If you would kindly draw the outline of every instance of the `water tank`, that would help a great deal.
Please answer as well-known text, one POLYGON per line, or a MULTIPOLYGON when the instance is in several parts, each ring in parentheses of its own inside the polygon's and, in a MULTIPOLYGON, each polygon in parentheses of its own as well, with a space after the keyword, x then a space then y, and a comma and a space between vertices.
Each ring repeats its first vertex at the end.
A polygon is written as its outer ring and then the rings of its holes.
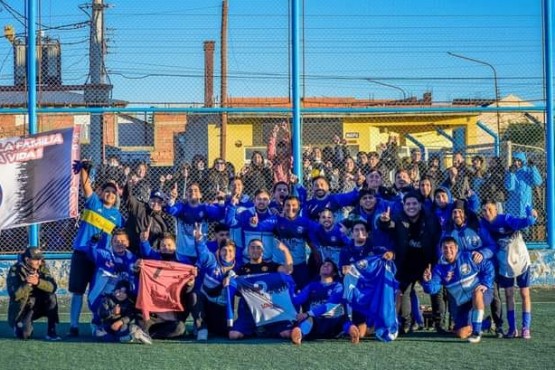
MULTIPOLYGON (((37 48, 37 83, 41 85, 62 85, 61 72, 61 50, 60 41, 45 37, 37 48)), ((25 85, 26 81, 26 45, 24 40, 17 40, 13 43, 14 51, 14 85, 25 85)))

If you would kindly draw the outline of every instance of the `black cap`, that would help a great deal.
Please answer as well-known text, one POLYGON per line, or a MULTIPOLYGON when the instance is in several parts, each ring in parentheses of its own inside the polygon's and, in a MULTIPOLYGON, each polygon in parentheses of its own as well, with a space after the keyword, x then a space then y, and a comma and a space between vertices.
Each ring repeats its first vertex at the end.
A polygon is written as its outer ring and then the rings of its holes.
POLYGON ((113 181, 108 181, 104 183, 101 188, 103 192, 107 187, 111 187, 114 188, 117 192, 118 188, 117 184, 113 181))
POLYGON ((464 211, 465 209, 465 201, 461 199, 457 199, 454 203, 454 205, 453 209, 460 209, 464 211))
POLYGON ((44 258, 43 255, 42 251, 35 247, 28 247, 25 251, 24 250, 23 257, 29 258, 35 260, 41 260, 44 258))
POLYGON ((162 200, 166 199, 165 198, 164 193, 159 190, 153 190, 150 195, 150 199, 154 198, 158 198, 162 200))
POLYGON ((119 280, 116 284, 114 288, 114 291, 121 288, 125 288, 127 293, 129 293, 131 289, 131 285, 129 281, 124 279, 123 280, 119 280))

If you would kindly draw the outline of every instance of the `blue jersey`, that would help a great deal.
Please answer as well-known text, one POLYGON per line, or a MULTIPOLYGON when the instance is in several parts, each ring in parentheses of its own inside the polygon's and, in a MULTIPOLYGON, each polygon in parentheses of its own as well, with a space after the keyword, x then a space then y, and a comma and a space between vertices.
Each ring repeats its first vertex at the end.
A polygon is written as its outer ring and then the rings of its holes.
POLYGON ((112 248, 102 249, 92 246, 92 254, 96 269, 95 274, 91 283, 88 297, 89 305, 94 312, 102 294, 111 292, 119 280, 126 280, 130 283, 132 292, 136 293, 137 289, 137 285, 136 276, 132 269, 132 267, 138 259, 131 251, 127 250, 121 255, 113 253, 112 248))
POLYGON ((196 223, 201 224, 203 234, 208 234, 208 222, 215 222, 224 218, 225 214, 225 207, 222 205, 213 205, 201 204, 193 206, 186 202, 178 202, 170 207, 165 207, 165 211, 173 216, 177 219, 177 239, 176 241, 178 254, 189 256, 196 256, 194 236, 194 228, 196 223))
POLYGON ((298 294, 293 297, 293 305, 303 305, 303 310, 309 314, 309 316, 327 318, 336 318, 344 316, 345 312, 343 302, 343 286, 340 282, 334 281, 330 283, 323 283, 320 281, 316 281, 310 283, 301 290, 298 294))
POLYGON ((444 233, 443 237, 448 236, 453 237, 457 243, 460 251, 479 252, 484 258, 488 259, 492 258, 496 249, 495 243, 488 232, 482 227, 478 227, 476 231, 465 223, 460 227, 456 226, 444 233))
POLYGON ((458 252, 456 259, 453 263, 448 263, 442 257, 433 269, 431 281, 428 282, 422 281, 422 285, 425 292, 429 294, 435 294, 439 292, 441 286, 445 286, 450 294, 459 306, 471 300, 475 288, 479 285, 483 285, 492 290, 495 277, 495 270, 493 265, 489 260, 484 259, 479 263, 475 263, 470 252, 458 252))
POLYGON ((512 244, 515 238, 519 237, 518 231, 529 227, 535 224, 536 218, 532 216, 531 208, 527 207, 526 211, 527 217, 516 217, 504 214, 498 214, 495 219, 489 222, 484 219, 480 219, 480 225, 489 232, 489 233, 496 242, 497 249, 495 253, 498 266, 498 271, 500 275, 510 277, 513 273, 518 275, 522 272, 517 269, 525 269, 530 263, 530 259, 524 245, 520 253, 514 253, 519 250, 508 250, 517 247, 512 244))
POLYGON ((140 247, 141 253, 144 259, 153 260, 161 260, 177 262, 189 265, 196 265, 198 259, 195 252, 195 256, 187 256, 179 253, 169 254, 163 254, 158 250, 152 248, 150 243, 147 239, 147 241, 141 241, 140 247))
MULTIPOLYGON (((241 228, 237 225, 234 227, 230 227, 230 239, 234 241, 237 249, 243 250, 244 247, 241 228)), ((236 215, 250 208, 255 207, 248 195, 244 195, 239 199, 239 203, 235 206, 237 211, 235 211, 236 215)), ((226 200, 226 208, 230 207, 230 196, 226 200)), ((225 222, 225 218, 221 221, 225 222)))
POLYGON ((100 198, 95 192, 90 197, 86 199, 84 206, 84 210, 80 220, 78 232, 73 245, 73 249, 85 252, 90 252, 89 248, 93 235, 102 234, 97 248, 109 248, 111 231, 115 228, 123 226, 122 216, 118 209, 111 207, 109 208, 105 207, 100 198))
POLYGON ((358 188, 351 191, 352 192, 337 194, 327 194, 324 198, 320 199, 314 197, 307 201, 303 205, 302 215, 312 220, 318 220, 319 216, 319 213, 325 209, 329 209, 335 213, 344 207, 355 205, 358 199, 358 188))
MULTIPOLYGON (((307 245, 309 230, 317 228, 319 224, 304 217, 297 217, 293 220, 280 216, 276 216, 276 222, 274 230, 274 234, 278 240, 287 246, 293 259, 293 264, 296 265, 307 262, 307 245)), ((274 257, 275 262, 282 264, 284 263, 283 253, 276 254, 274 257)))
POLYGON ((530 207, 527 207, 526 211, 527 217, 517 217, 506 214, 498 214, 495 219, 490 222, 482 218, 480 220, 480 226, 489 232, 489 233, 499 247, 499 241, 513 235, 515 231, 525 229, 535 224, 536 218, 532 216, 530 207))
POLYGON ((340 269, 345 266, 347 266, 373 255, 374 255, 372 244, 369 238, 364 246, 355 246, 353 242, 351 241, 348 246, 343 248, 340 253, 339 262, 338 266, 340 269))
POLYGON ((244 263, 249 260, 247 247, 250 241, 254 239, 260 239, 264 246, 264 252, 263 259, 269 261, 274 257, 275 241, 273 232, 276 221, 276 216, 272 215, 268 210, 261 212, 257 211, 255 207, 247 209, 240 213, 237 213, 237 207, 233 206, 229 206, 227 210, 226 219, 226 224, 231 228, 241 227, 241 243, 244 247, 243 250, 238 249, 236 253, 238 257, 242 255, 244 263), (258 219, 258 224, 254 225, 250 222, 256 212, 258 219))
POLYGON ((338 224, 334 224, 331 230, 325 230, 321 224, 309 230, 309 238, 310 242, 320 254, 322 261, 329 259, 333 261, 338 266, 340 266, 339 260, 341 250, 349 244, 350 240, 341 232, 341 228, 338 224))
POLYGON ((222 283, 229 270, 224 271, 224 267, 219 264, 216 255, 208 250, 207 246, 203 243, 199 243, 197 247, 198 253, 201 257, 197 264, 200 269, 200 275, 203 276, 200 290, 210 302, 223 306, 227 306, 227 296, 222 283))
POLYGON ((377 197, 375 206, 371 212, 367 212, 359 206, 358 206, 350 213, 349 218, 360 219, 366 223, 372 236, 373 243, 380 246, 387 247, 392 243, 389 233, 379 228, 378 223, 381 214, 387 210, 387 208, 393 209, 393 202, 377 197))

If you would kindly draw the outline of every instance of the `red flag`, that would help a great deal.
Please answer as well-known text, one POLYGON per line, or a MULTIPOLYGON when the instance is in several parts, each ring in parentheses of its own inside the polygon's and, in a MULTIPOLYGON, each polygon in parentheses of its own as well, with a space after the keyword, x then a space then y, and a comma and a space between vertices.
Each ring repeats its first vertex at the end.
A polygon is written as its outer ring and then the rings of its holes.
POLYGON ((137 308, 142 310, 144 319, 147 320, 150 316, 150 312, 162 312, 183 311, 184 309, 180 300, 180 294, 185 284, 193 280, 196 275, 196 267, 175 262, 151 260, 143 260, 143 264, 140 270, 139 290, 136 305, 137 308))

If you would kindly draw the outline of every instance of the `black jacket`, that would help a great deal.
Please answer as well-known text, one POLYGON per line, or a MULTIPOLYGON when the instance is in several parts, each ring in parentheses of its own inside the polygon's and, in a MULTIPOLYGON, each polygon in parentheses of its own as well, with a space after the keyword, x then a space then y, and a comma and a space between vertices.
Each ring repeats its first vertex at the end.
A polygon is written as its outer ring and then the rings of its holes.
POLYGON ((379 228, 388 231, 393 243, 393 250, 395 254, 395 262, 397 269, 397 277, 398 281, 416 280, 421 277, 428 264, 435 265, 438 259, 438 245, 441 234, 441 229, 439 223, 434 216, 422 210, 420 216, 416 221, 416 226, 418 229, 417 238, 423 253, 423 260, 417 262, 408 260, 410 236, 410 230, 411 222, 404 212, 401 215, 394 217, 388 222, 379 221, 379 228))
POLYGON ((150 230, 149 241, 152 247, 157 249, 158 244, 158 240, 163 233, 168 232, 168 227, 166 221, 163 216, 162 212, 154 212, 147 203, 139 201, 135 196, 131 195, 131 187, 128 183, 123 190, 122 199, 128 211, 128 218, 125 227, 130 239, 130 245, 129 250, 136 255, 140 255, 140 232, 150 230))

